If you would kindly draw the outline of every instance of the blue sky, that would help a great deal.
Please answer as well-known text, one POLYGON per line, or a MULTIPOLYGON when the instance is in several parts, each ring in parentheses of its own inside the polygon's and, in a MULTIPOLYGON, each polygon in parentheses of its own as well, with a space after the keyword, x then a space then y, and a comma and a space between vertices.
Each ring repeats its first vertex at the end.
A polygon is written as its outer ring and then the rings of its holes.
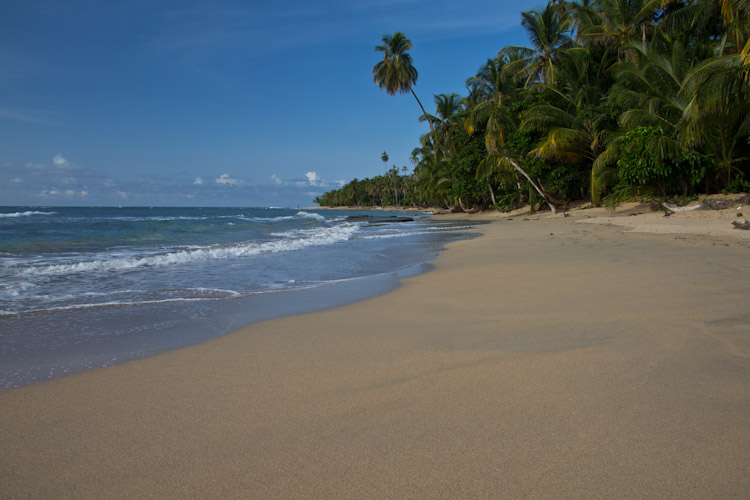
POLYGON ((374 85, 370 71, 379 58, 374 49, 384 34, 401 30, 413 41, 412 57, 420 75, 415 90, 428 111, 433 111, 432 96, 438 93, 465 93, 465 80, 505 45, 526 45, 519 12, 533 8, 528 2, 477 0, 469 3, 438 0, 329 0, 254 2, 28 0, 0 5, 0 205, 310 206, 314 197, 347 181, 382 174, 381 152, 387 151, 392 165, 411 167, 408 158, 427 127, 417 121, 421 112, 411 95, 389 96, 374 85))

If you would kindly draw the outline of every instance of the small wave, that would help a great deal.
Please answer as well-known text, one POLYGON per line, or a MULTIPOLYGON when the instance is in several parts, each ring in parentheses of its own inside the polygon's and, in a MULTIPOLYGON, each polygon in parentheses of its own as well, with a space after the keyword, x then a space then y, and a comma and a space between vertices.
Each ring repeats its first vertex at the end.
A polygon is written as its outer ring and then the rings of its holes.
POLYGON ((439 233, 448 233, 460 230, 472 228, 476 226, 452 226, 450 227, 445 227, 441 228, 433 227, 426 227, 410 231, 392 232, 386 232, 375 234, 364 235, 359 237, 361 239, 381 239, 398 238, 439 233))
MULTIPOLYGON (((239 292, 232 290, 213 288, 194 287, 180 290, 163 290, 149 291, 127 290, 104 293, 89 292, 79 295, 91 299, 98 297, 112 297, 118 295, 135 295, 135 297, 118 300, 108 300, 101 302, 84 302, 57 306, 50 304, 34 308, 13 311, 9 310, 0 310, 0 316, 9 316, 45 312, 49 312, 119 306, 129 306, 183 302, 206 301, 212 301, 236 298, 246 296, 239 292), (161 296, 165 298, 139 298, 138 295, 161 296)), ((78 297, 69 295, 61 297, 37 296, 37 298, 46 298, 50 302, 69 301, 78 297)))
POLYGON ((54 215, 58 212, 52 212, 30 211, 26 211, 24 212, 4 213, 0 213, 0 218, 11 218, 24 217, 42 215, 54 215))
MULTIPOLYGON (((131 256, 100 260, 92 260, 67 264, 34 265, 18 269, 18 275, 55 275, 94 272, 126 271, 138 268, 161 267, 201 261, 222 260, 247 257, 265 253, 274 253, 298 250, 310 247, 332 244, 350 239, 359 229, 359 225, 344 224, 310 232, 299 238, 275 240, 262 243, 249 242, 228 246, 199 247, 140 257, 131 256)), ((12 271, 14 267, 6 267, 6 271, 12 271)))
POLYGON ((273 222, 285 220, 290 220, 294 218, 293 216, 288 216, 266 217, 252 217, 238 216, 237 218, 242 220, 254 222, 273 222))
POLYGON ((50 312, 70 310, 87 309, 104 307, 123 306, 149 305, 156 304, 182 302, 189 302, 215 300, 222 300, 227 297, 210 297, 206 298, 181 298, 135 301, 124 301, 122 302, 116 301, 97 303, 77 304, 65 306, 32 309, 16 312, 4 310, 0 310, 0 316, 15 316, 43 312, 50 312))
POLYGON ((295 215, 299 217, 314 219, 323 222, 326 220, 325 217, 319 214, 302 211, 298 211, 295 215))
POLYGON ((35 287, 36 285, 32 283, 26 282, 19 282, 21 283, 6 284, 0 285, 0 294, 12 297, 19 297, 21 293, 25 291, 35 287))

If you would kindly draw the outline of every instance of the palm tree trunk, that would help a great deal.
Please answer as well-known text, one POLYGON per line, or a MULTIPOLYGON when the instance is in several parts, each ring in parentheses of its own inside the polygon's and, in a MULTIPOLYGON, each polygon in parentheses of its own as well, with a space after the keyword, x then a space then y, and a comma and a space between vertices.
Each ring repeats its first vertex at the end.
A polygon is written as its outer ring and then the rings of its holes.
POLYGON ((557 209, 551 202, 548 197, 544 192, 530 177, 513 159, 507 157, 507 159, 520 174, 523 175, 534 188, 542 198, 549 206, 553 214, 557 214, 557 209))
MULTIPOLYGON (((416 94, 411 87, 410 90, 412 94, 418 103, 423 113, 423 116, 427 114, 421 102, 418 98, 416 94)), ((431 131, 434 131, 432 123, 429 119, 428 123, 430 127, 431 131)))
POLYGON ((488 186, 490 193, 493 206, 497 205, 493 189, 492 188, 491 183, 488 182, 488 186))

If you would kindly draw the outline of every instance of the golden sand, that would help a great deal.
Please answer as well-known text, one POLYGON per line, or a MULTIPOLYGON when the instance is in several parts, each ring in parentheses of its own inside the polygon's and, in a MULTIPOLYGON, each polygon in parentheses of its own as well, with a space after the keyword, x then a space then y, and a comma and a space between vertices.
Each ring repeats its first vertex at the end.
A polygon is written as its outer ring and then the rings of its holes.
POLYGON ((582 209, 570 217, 524 214, 480 216, 496 222, 482 227, 483 237, 451 244, 431 272, 405 279, 398 290, 369 300, 321 312, 253 324, 231 335, 146 359, 83 373, 0 394, 0 498, 281 498, 466 499, 750 498, 750 230, 716 233, 695 227, 705 223, 720 231, 732 212, 712 213, 708 223, 694 214, 624 216, 582 209))

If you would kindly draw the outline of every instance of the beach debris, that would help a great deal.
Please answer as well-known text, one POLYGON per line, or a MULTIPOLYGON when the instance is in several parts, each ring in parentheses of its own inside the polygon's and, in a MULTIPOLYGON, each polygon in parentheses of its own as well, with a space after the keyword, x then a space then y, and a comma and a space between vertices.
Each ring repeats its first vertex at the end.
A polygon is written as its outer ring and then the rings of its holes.
POLYGON ((652 211, 656 211, 660 210, 664 212, 664 216, 667 217, 671 216, 675 211, 669 206, 664 202, 653 200, 649 205, 649 209, 652 211))
POLYGON ((738 210, 740 210, 743 204, 747 204, 750 199, 750 195, 745 195, 740 198, 732 200, 718 199, 706 199, 701 203, 702 209, 707 210, 721 210, 731 208, 739 204, 738 210))
POLYGON ((702 209, 702 204, 693 205, 685 206, 678 206, 668 203, 664 203, 663 206, 673 212, 685 211, 696 210, 702 209))
POLYGON ((748 230, 750 230, 750 224, 746 219, 742 218, 737 221, 732 221, 732 225, 733 225, 735 229, 748 230))

